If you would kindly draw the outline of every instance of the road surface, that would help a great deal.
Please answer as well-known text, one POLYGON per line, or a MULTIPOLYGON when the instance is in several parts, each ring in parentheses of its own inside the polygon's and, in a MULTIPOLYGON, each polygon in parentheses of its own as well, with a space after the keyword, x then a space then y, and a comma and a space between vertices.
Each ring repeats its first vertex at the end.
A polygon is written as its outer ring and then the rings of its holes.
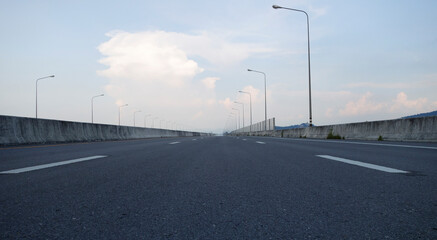
POLYGON ((403 143, 245 137, 193 137, 187 138, 148 139, 141 140, 0 148, 0 239, 437 239, 437 143, 403 143))

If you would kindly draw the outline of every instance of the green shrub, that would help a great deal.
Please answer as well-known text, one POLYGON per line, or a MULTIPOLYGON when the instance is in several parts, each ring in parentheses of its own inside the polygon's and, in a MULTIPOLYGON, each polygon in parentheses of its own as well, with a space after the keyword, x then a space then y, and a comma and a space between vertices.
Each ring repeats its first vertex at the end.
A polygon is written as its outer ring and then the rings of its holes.
POLYGON ((339 135, 333 135, 332 130, 331 130, 327 137, 327 139, 341 139, 341 136, 339 135))
POLYGON ((381 135, 378 137, 378 141, 383 141, 383 139, 381 135))

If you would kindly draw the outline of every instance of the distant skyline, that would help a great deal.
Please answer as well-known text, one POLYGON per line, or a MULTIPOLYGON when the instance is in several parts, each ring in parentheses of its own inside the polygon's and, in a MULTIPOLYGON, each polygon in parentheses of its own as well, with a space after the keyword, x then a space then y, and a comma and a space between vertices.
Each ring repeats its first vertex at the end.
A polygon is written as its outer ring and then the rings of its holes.
POLYGON ((247 72, 248 67, 267 73, 267 118, 275 117, 277 126, 287 126, 308 122, 308 84, 306 23, 305 14, 272 8, 273 4, 307 11, 310 19, 313 124, 320 125, 390 119, 437 110, 437 71, 435 58, 437 54, 436 1, 348 1, 344 0, 294 1, 131 1, 4 1, 0 3, 0 28, 2 35, 0 42, 0 115, 35 117, 35 79, 53 74, 57 77, 41 80, 38 85, 38 118, 91 122, 91 97, 101 94, 105 96, 94 99, 94 123, 118 124, 119 105, 130 104, 121 110, 121 124, 133 126, 136 110, 136 126, 143 126, 145 115, 150 114, 147 127, 154 116, 168 123, 172 122, 183 128, 202 131, 222 132, 232 108, 242 108, 233 101, 245 103, 245 125, 249 125, 249 97, 245 94, 238 94, 239 90, 252 93, 254 123, 264 121, 264 85, 262 76, 247 72))

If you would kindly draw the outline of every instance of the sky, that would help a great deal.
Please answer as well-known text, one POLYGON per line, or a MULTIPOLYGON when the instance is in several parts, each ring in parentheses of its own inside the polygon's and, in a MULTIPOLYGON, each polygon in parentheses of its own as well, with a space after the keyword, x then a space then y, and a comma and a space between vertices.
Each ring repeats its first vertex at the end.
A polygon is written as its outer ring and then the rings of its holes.
POLYGON ((38 118, 85 122, 91 122, 91 98, 104 93, 104 97, 94 98, 94 123, 118 124, 120 115, 121 125, 149 127, 174 128, 218 133, 233 128, 239 113, 232 108, 240 110, 240 125, 243 126, 243 112, 241 102, 244 106, 244 124, 248 126, 250 119, 249 95, 237 91, 251 92, 253 124, 264 120, 264 78, 262 74, 246 71, 250 68, 266 73, 267 99, 267 118, 275 117, 278 127, 309 122, 309 101, 306 16, 300 12, 272 8, 273 4, 306 11, 309 15, 310 29, 312 101, 313 125, 324 125, 393 119, 409 115, 437 110, 437 28, 437 1, 386 0, 351 1, 343 0, 283 0, 269 1, 265 0, 179 1, 174 0, 110 1, 12 1, 0 0, 0 115, 35 117, 36 79, 51 75, 56 76, 38 81, 38 118))

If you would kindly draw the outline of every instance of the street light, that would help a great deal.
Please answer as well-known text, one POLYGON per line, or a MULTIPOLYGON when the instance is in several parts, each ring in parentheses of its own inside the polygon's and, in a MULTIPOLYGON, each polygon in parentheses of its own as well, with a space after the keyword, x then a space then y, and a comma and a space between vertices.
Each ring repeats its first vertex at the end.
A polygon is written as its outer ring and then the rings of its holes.
POLYGON ((54 78, 55 76, 56 75, 52 75, 48 76, 36 79, 36 120, 38 118, 37 115, 37 109, 38 95, 37 93, 38 93, 37 89, 38 91, 38 81, 43 79, 50 78, 54 78))
POLYGON ((149 116, 151 116, 151 114, 146 114, 144 117, 144 127, 146 128, 147 127, 146 122, 146 118, 149 116))
POLYGON ((126 105, 119 106, 119 127, 120 125, 120 118, 121 112, 121 108, 124 107, 128 106, 128 104, 124 104, 126 105))
POLYGON ((249 95, 250 99, 250 131, 251 133, 252 121, 252 109, 251 94, 249 92, 239 91, 240 93, 244 93, 249 95))
POLYGON ((230 114, 230 118, 231 117, 235 119, 235 132, 238 128, 237 127, 237 119, 235 115, 235 113, 231 112, 230 114))
POLYGON ((158 117, 154 117, 153 119, 152 117, 152 126, 150 127, 155 128, 154 125, 155 119, 160 119, 158 117))
POLYGON ((264 75, 264 80, 265 96, 265 125, 264 123, 265 127, 265 130, 267 130, 267 111, 266 96, 267 96, 266 93, 266 74, 263 72, 250 69, 247 70, 250 71, 260 73, 264 75))
POLYGON ((238 111, 238 128, 240 128, 240 120, 241 122, 240 117, 240 110, 235 108, 232 108, 232 110, 234 110, 238 111))
POLYGON ((91 112, 92 124, 93 122, 93 102, 94 98, 100 97, 105 95, 104 94, 100 94, 100 95, 93 96, 91 100, 91 112))
POLYGON ((244 104, 240 102, 234 101, 234 103, 239 104, 243 105, 242 106, 243 118, 243 130, 245 126, 244 124, 245 120, 244 115, 244 104))
POLYGON ((135 111, 134 114, 134 128, 136 126, 135 123, 135 114, 139 112, 141 112, 141 110, 137 110, 139 111, 135 111))
POLYGON ((283 7, 276 5, 271 6, 275 9, 283 9, 300 12, 304 13, 306 15, 307 23, 307 36, 308 56, 308 69, 309 75, 308 73, 309 81, 309 125, 310 127, 313 126, 312 123, 312 111, 311 84, 311 75, 310 56, 310 44, 309 25, 309 17, 307 13, 305 11, 297 9, 283 7))

